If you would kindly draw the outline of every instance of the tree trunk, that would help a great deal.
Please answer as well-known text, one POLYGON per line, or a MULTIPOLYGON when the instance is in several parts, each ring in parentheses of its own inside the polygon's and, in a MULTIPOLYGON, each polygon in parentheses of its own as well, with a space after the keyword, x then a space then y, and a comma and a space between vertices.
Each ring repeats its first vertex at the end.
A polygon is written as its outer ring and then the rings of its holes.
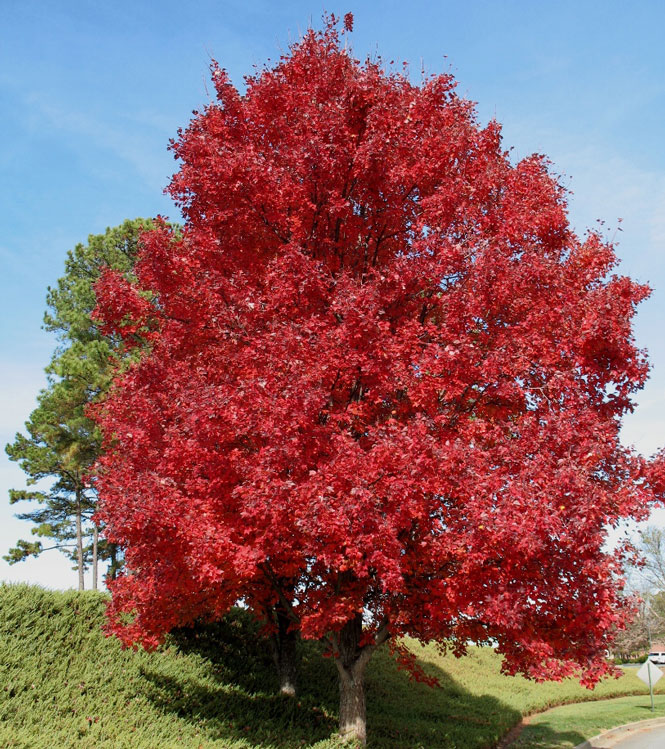
POLYGON ((117 556, 118 548, 115 543, 109 543, 110 555, 110 564, 109 569, 108 576, 111 580, 115 580, 117 576, 119 565, 117 556))
POLYGON ((340 671, 339 685, 340 689, 339 732, 343 740, 357 742, 364 747, 366 743, 366 706, 364 690, 364 665, 360 670, 354 669, 340 671))
POLYGON ((94 524, 93 533, 93 542, 92 565, 92 586, 93 590, 97 590, 98 586, 98 527, 94 524))
POLYGON ((77 488, 76 495, 76 541, 77 555, 78 577, 78 587, 79 591, 84 591, 84 574, 83 551, 82 520, 82 513, 81 490, 77 488))
POLYGON ((274 610, 277 631, 273 634, 271 640, 274 660, 278 675, 280 687, 280 693, 290 696, 295 696, 297 687, 297 675, 298 671, 297 650, 298 632, 293 629, 289 630, 290 620, 288 614, 282 605, 278 604, 274 610))
POLYGON ((339 732, 342 740, 358 742, 362 746, 366 746, 366 704, 364 690, 364 677, 365 669, 373 653, 389 636, 389 623, 386 619, 375 633, 374 642, 360 646, 363 636, 363 622, 362 613, 358 613, 355 617, 347 622, 339 633, 331 638, 335 654, 335 661, 339 674, 340 703, 339 714, 340 728, 339 732))
POLYGON ((364 669, 372 651, 366 652, 366 647, 358 647, 362 636, 362 614, 358 614, 354 619, 348 621, 338 635, 338 653, 335 659, 339 674, 340 703, 339 714, 339 732, 343 740, 356 741, 363 747, 366 743, 366 707, 364 691, 364 669))
POLYGON ((297 667, 296 644, 297 638, 295 632, 290 632, 280 644, 278 668, 280 687, 280 693, 290 696, 295 696, 297 689, 297 667))

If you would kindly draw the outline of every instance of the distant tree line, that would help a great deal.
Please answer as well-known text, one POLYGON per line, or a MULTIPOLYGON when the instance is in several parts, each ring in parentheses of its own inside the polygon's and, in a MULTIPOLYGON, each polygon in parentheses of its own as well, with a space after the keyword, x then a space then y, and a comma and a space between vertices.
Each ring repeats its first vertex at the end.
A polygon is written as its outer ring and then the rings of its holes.
POLYGON ((630 587, 638 597, 634 619, 617 635, 614 652, 618 659, 627 660, 641 656, 655 649, 660 650, 665 641, 665 528, 650 526, 640 532, 638 546, 642 560, 633 570, 630 587))

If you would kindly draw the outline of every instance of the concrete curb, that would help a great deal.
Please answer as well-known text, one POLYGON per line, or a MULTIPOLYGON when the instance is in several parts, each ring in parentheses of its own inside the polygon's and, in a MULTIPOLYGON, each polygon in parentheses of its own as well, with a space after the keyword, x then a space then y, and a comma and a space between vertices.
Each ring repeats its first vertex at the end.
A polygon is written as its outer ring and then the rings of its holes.
POLYGON ((642 731, 647 731, 651 728, 665 726, 665 718, 662 717, 630 723, 617 727, 591 738, 575 747, 575 749, 610 749, 621 740, 642 731))

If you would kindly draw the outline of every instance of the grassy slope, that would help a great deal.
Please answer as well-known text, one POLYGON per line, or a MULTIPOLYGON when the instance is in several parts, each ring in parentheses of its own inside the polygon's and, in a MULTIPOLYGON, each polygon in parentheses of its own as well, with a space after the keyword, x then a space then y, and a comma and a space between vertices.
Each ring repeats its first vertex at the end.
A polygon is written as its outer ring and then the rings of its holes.
MULTIPOLYGON (((273 670, 264 644, 247 634, 253 625, 241 614, 204 632, 182 634, 157 653, 123 651, 117 642, 102 634, 104 595, 91 593, 55 593, 27 585, 0 586, 0 747, 104 747, 142 749, 163 747, 285 749, 293 747, 328 749, 340 746, 333 736, 336 727, 337 687, 334 665, 321 657, 315 644, 303 648, 302 690, 297 702, 276 695, 273 670)), ((443 658, 434 647, 415 647, 422 664, 442 682, 439 690, 412 683, 395 666, 387 652, 379 652, 370 664, 367 675, 369 747, 444 747, 448 749, 492 746, 525 714, 573 701, 646 691, 632 671, 618 681, 608 681, 591 693, 573 682, 537 685, 521 678, 503 677, 499 672, 500 660, 492 650, 474 648, 465 659, 443 658)))

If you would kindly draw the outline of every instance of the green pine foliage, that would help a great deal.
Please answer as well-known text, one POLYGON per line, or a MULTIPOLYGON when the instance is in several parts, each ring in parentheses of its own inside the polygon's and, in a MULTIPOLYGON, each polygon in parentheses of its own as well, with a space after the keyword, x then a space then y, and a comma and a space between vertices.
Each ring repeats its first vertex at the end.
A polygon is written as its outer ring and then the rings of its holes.
MULTIPOLYGON (((99 448, 99 434, 83 413, 86 401, 79 384, 73 379, 68 377, 52 383, 38 395, 38 404, 25 425, 27 435, 17 434, 14 442, 5 448, 10 459, 17 461, 27 476, 27 484, 33 486, 44 479, 52 481, 50 487, 44 491, 14 490, 10 492, 10 504, 32 500, 40 506, 36 509, 18 514, 18 518, 34 523, 33 535, 50 539, 54 546, 64 551, 77 563, 77 512, 83 522, 92 514, 93 506, 91 492, 85 487, 84 476, 99 448)), ((37 555, 46 549, 41 542, 28 542, 20 540, 5 558, 11 563, 20 561, 28 555, 37 555)))
MULTIPOLYGON (((279 695, 275 671, 266 642, 260 638, 259 628, 246 611, 236 610, 220 623, 177 632, 156 653, 121 649, 118 641, 103 634, 105 595, 94 592, 53 592, 25 585, 0 585, 0 746, 16 749, 88 748, 131 749, 201 748, 248 749, 334 748, 343 746, 333 735, 337 727, 337 675, 332 661, 322 658, 316 643, 303 643, 302 693, 295 699, 279 695)), ((559 684, 539 684, 499 674, 500 658, 490 648, 474 648, 462 659, 441 655, 435 648, 412 645, 422 666, 440 679, 440 689, 412 683, 383 647, 369 666, 367 687, 370 747, 467 749, 493 746, 522 716, 559 704, 626 694, 646 694, 633 670, 619 680, 608 680, 591 692, 570 681, 559 684)))
POLYGON ((44 318, 44 328, 56 334, 58 345, 47 368, 48 386, 38 394, 37 405, 25 425, 25 434, 18 433, 14 442, 5 447, 10 459, 16 461, 27 475, 27 486, 32 487, 52 482, 45 490, 15 490, 10 493, 10 503, 30 501, 39 505, 37 509, 18 514, 19 518, 33 523, 32 534, 49 542, 19 540, 4 558, 12 564, 52 548, 58 549, 70 557, 79 573, 79 588, 83 587, 83 571, 92 560, 95 569, 95 558, 111 560, 113 573, 118 564, 116 549, 97 538, 92 519, 97 497, 84 478, 99 454, 101 442, 99 430, 86 415, 86 407, 107 390, 116 367, 128 359, 119 342, 101 334, 92 317, 96 302, 94 285, 105 268, 112 268, 132 279, 141 231, 153 225, 148 219, 134 219, 98 235, 90 235, 87 244, 79 244, 67 254, 64 274, 47 293, 48 310, 44 318))

